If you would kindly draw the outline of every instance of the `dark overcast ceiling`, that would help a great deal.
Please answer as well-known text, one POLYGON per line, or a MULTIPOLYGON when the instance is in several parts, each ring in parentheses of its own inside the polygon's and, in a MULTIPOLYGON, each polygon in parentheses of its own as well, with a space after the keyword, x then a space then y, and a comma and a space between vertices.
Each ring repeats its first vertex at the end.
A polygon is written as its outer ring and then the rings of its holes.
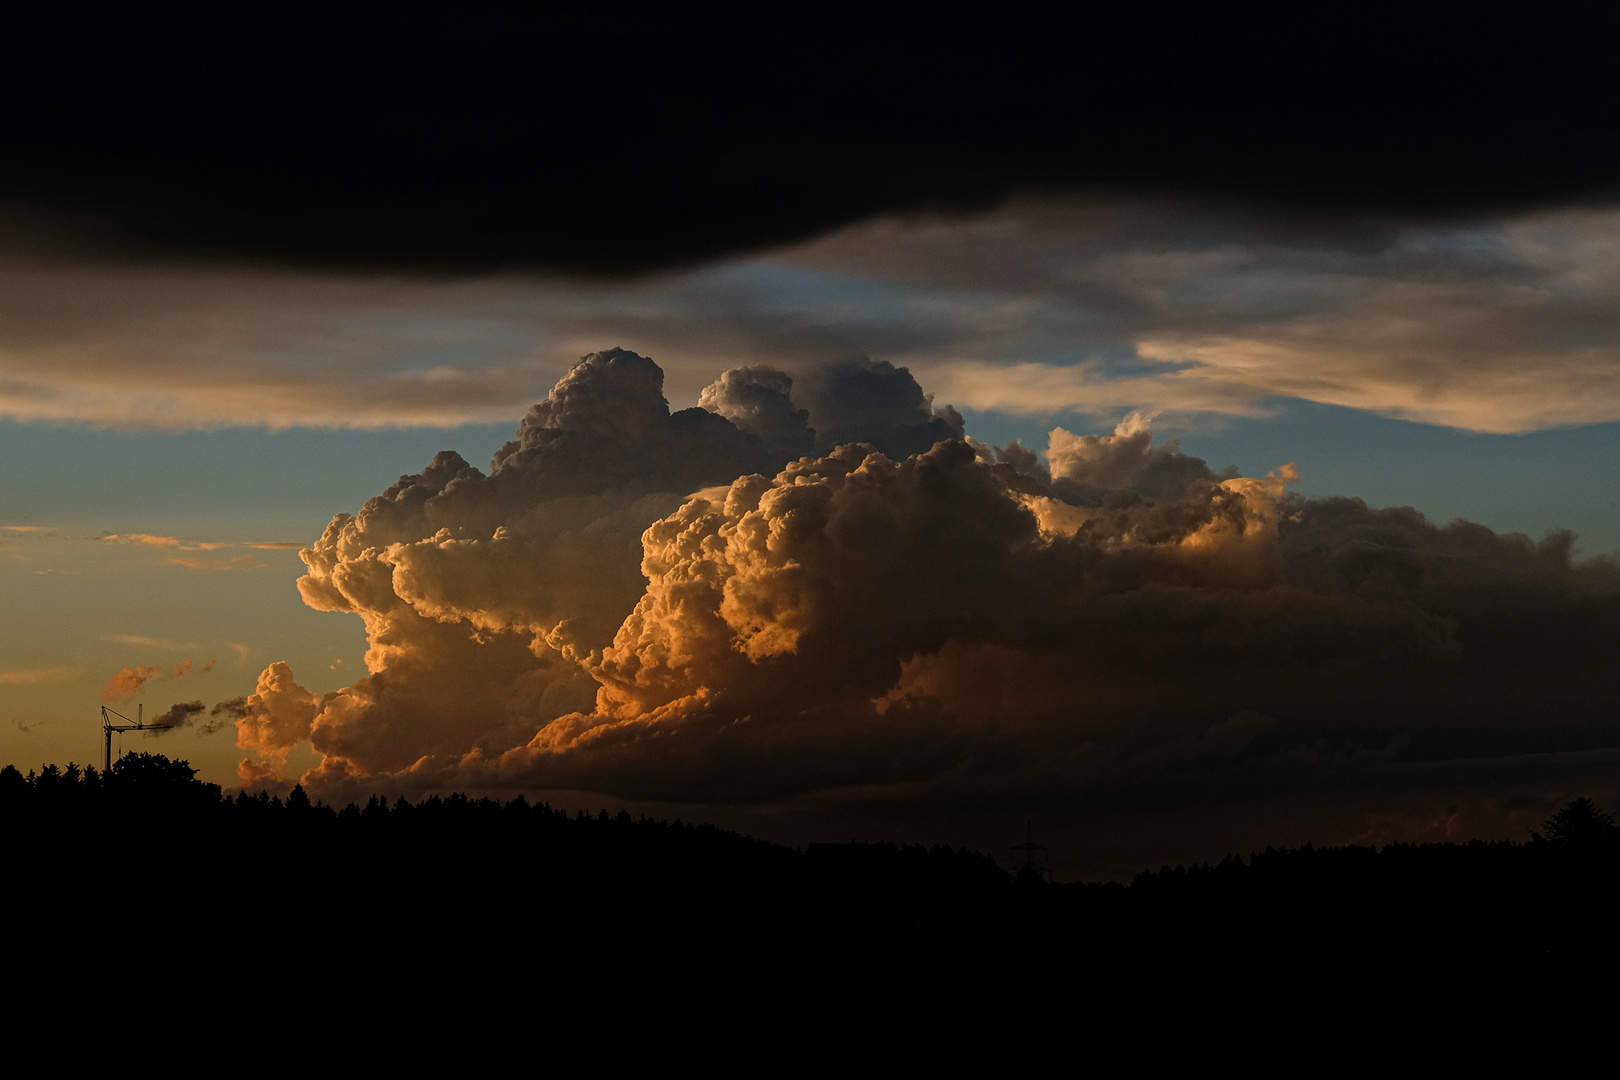
POLYGON ((1323 216, 1443 217, 1610 197, 1620 190, 1620 92, 1615 75, 1620 9, 1592 4, 1294 3, 1085 6, 1061 17, 1004 4, 948 4, 839 20, 764 10, 745 23, 714 12, 643 18, 624 8, 582 16, 461 12, 424 17, 381 5, 338 21, 266 4, 163 14, 59 6, 10 18, 0 51, 0 193, 13 223, 107 251, 235 257, 313 265, 449 271, 519 267, 629 274, 792 240, 884 210, 985 207, 1020 191, 1084 190, 1193 197, 1323 216))

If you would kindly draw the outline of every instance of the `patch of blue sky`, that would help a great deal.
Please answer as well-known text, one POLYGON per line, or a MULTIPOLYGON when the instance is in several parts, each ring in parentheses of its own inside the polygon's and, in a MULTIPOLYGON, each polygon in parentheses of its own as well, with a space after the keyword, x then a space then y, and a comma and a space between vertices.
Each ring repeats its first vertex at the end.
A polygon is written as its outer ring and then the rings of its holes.
POLYGON ((515 432, 516 415, 512 421, 447 428, 318 429, 225 428, 208 432, 113 431, 67 425, 0 420, 0 454, 8 463, 2 511, 5 525, 70 524, 99 531, 169 534, 188 530, 195 539, 213 541, 314 540, 335 512, 354 512, 404 473, 425 467, 439 450, 454 449, 480 469, 515 432))
POLYGON ((1106 382, 1169 374, 1202 366, 1197 360, 1164 360, 1142 357, 1134 343, 1123 342, 1096 346, 1048 351, 1031 360, 1054 367, 1087 367, 1087 382, 1106 382))
POLYGON ((1386 258, 1401 261, 1432 262, 1471 271, 1524 272, 1532 268, 1523 251, 1499 224, 1489 223, 1460 227, 1414 229, 1401 233, 1386 251, 1386 258))
POLYGON ((1160 308, 1155 313, 1155 322, 1168 319, 1170 325, 1195 317, 1200 324, 1218 326, 1242 321, 1284 319, 1316 314, 1337 305, 1375 284, 1378 278, 1339 258, 1317 258, 1318 252, 1286 253, 1281 257, 1249 257, 1238 264, 1215 267, 1172 277, 1160 285, 1160 308))

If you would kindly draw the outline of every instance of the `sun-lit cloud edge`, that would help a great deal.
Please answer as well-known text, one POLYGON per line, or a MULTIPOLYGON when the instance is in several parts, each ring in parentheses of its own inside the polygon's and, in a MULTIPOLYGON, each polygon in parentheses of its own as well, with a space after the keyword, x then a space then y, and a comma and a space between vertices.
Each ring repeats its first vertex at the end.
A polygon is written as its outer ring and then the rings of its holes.
POLYGON ((243 547, 259 551, 297 550, 306 545, 296 542, 278 541, 221 542, 217 541, 188 541, 178 537, 141 533, 107 534, 96 538, 97 543, 127 545, 137 548, 153 548, 163 553, 167 564, 198 571, 234 571, 266 569, 270 564, 251 554, 204 557, 174 554, 178 552, 195 552, 214 553, 237 547, 243 547))

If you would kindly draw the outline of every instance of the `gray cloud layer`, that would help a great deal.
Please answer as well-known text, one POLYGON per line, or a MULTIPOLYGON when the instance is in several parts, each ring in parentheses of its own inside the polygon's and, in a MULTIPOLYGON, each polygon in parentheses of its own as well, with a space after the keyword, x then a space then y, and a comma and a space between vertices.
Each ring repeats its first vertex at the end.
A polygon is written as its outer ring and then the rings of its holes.
POLYGON ((495 278, 434 282, 287 275, 222 267, 206 270, 11 260, 0 266, 0 415, 139 427, 446 425, 507 417, 568 369, 570 359, 607 335, 662 358, 672 399, 694 402, 717 366, 784 368, 801 376, 799 403, 828 446, 844 440, 821 413, 837 407, 853 418, 876 385, 813 385, 815 365, 865 355, 906 366, 957 406, 1025 413, 1261 413, 1279 395, 1483 431, 1508 432, 1620 419, 1620 329, 1613 312, 1620 215, 1579 209, 1417 228, 1212 215, 1172 204, 1072 201, 1016 203, 979 217, 876 220, 767 256, 637 283, 572 284, 553 279, 495 278))

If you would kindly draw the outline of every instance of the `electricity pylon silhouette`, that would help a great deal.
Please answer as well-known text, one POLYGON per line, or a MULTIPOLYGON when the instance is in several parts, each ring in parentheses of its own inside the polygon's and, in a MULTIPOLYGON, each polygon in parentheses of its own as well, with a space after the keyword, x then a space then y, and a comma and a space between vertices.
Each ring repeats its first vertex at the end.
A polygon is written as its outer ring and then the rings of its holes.
POLYGON ((1032 827, 1032 819, 1026 819, 1026 838, 1025 843, 1013 846, 1013 851, 1022 852, 1023 858, 1015 871, 1015 879, 1021 883, 1041 883, 1050 869, 1045 864, 1048 849, 1033 842, 1032 827), (1042 853, 1040 861, 1036 859, 1036 852, 1042 853))

